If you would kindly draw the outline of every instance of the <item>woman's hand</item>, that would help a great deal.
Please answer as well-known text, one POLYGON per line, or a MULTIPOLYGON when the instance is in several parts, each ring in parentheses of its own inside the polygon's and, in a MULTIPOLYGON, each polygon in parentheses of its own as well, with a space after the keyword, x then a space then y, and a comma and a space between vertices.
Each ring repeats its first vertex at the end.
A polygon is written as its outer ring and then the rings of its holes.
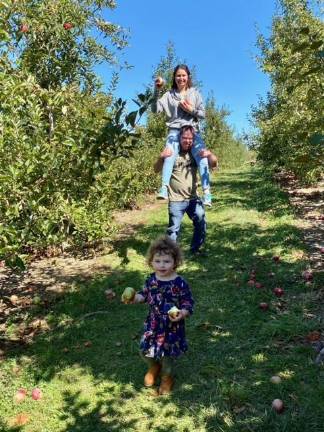
POLYGON ((193 111, 193 107, 191 103, 186 100, 184 100, 179 102, 179 106, 185 111, 189 113, 192 113, 193 111))
POLYGON ((185 309, 181 309, 176 317, 173 317, 169 315, 169 317, 170 321, 175 322, 177 322, 181 320, 186 318, 189 314, 189 312, 185 309))

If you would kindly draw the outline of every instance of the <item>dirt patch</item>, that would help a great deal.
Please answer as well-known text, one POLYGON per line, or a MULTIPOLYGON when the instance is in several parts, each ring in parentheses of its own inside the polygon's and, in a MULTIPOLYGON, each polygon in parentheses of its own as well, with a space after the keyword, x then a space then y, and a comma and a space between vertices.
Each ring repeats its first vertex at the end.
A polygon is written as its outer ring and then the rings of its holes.
POLYGON ((304 187, 296 180, 294 176, 286 173, 281 173, 276 175, 276 179, 279 183, 282 189, 287 192, 291 204, 296 210, 297 214, 301 221, 300 227, 303 233, 304 241, 308 248, 308 254, 310 269, 316 272, 322 272, 324 268, 324 183, 323 179, 314 186, 304 187))

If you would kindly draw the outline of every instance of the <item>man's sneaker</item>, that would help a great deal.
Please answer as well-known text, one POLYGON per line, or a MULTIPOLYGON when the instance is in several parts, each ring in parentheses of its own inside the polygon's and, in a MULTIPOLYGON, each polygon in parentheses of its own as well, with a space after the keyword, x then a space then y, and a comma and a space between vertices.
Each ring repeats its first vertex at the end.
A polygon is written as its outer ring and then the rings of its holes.
POLYGON ((167 200, 168 198, 168 190, 166 185, 163 185, 160 189, 157 196, 157 199, 162 200, 167 200))
POLYGON ((210 207, 212 206, 212 195, 209 193, 205 193, 202 200, 204 205, 210 207))

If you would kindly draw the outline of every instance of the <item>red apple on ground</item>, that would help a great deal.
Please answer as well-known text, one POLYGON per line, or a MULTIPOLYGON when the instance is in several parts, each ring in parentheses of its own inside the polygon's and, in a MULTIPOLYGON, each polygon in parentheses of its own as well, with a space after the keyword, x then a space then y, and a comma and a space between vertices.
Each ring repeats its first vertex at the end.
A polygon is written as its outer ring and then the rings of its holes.
POLYGON ((284 293, 284 290, 282 288, 278 287, 277 287, 275 288, 274 288, 273 292, 277 297, 281 297, 284 293))
POLYGON ((280 256, 275 255, 274 257, 273 255, 273 261, 277 263, 280 261, 280 256))
POLYGON ((259 289, 263 287, 262 283, 258 282, 255 283, 255 288, 259 289))
POLYGON ((278 399, 274 399, 272 403, 272 407, 276 412, 280 414, 281 413, 284 411, 284 405, 282 400, 278 399))
POLYGON ((20 388, 16 393, 14 398, 16 402, 20 403, 25 398, 27 394, 27 390, 23 388, 20 388))
POLYGON ((251 279, 246 283, 250 286, 254 286, 255 285, 255 281, 252 279, 251 279))
POLYGON ((302 273, 303 278, 307 281, 312 281, 313 279, 313 275, 311 271, 307 270, 302 273))
POLYGON ((41 389, 37 388, 34 388, 32 391, 32 399, 34 400, 38 400, 42 398, 42 393, 41 389))
POLYGON ((268 303, 264 302, 262 302, 259 304, 259 308, 265 311, 269 309, 269 307, 268 303))

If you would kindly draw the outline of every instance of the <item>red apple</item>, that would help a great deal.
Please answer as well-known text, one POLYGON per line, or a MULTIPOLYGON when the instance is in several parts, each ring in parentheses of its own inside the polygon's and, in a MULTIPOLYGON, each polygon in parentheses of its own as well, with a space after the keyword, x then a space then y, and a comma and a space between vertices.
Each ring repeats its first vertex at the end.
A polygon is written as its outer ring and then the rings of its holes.
POLYGON ((274 288, 273 292, 277 297, 281 297, 284 293, 284 290, 282 288, 278 287, 277 287, 275 288, 274 288))
POLYGON ((32 399, 34 400, 38 400, 42 398, 42 393, 41 389, 37 388, 34 388, 32 391, 32 399))
POLYGON ((313 279, 313 275, 311 271, 306 270, 306 272, 305 270, 302 274, 303 278, 307 281, 312 281, 313 279))
POLYGON ((323 254, 324 252, 324 247, 321 247, 320 249, 320 253, 323 254))
POLYGON ((23 33, 25 33, 29 31, 29 26, 26 24, 22 24, 20 27, 20 31, 23 33))
POLYGON ((250 286, 254 286, 255 285, 255 281, 252 279, 251 279, 246 283, 250 286))
POLYGON ((73 28, 73 24, 69 22, 65 22, 63 25, 64 29, 67 30, 71 30, 73 28))
POLYGON ((269 309, 269 307, 268 303, 264 302, 262 302, 259 304, 259 308, 265 311, 269 309))
POLYGON ((156 87, 160 88, 161 87, 165 84, 165 83, 162 77, 159 76, 155 79, 155 83, 156 87))
POLYGON ((255 288, 259 289, 263 287, 262 283, 258 282, 255 283, 255 288))
POLYGON ((280 256, 275 255, 274 257, 273 255, 273 261, 277 263, 280 261, 280 256))
POLYGON ((16 402, 20 403, 26 396, 27 394, 27 390, 23 388, 20 388, 16 393, 14 398, 16 402))
POLYGON ((281 413, 284 411, 284 404, 282 400, 278 399, 274 399, 272 403, 272 407, 276 412, 280 414, 281 413))

